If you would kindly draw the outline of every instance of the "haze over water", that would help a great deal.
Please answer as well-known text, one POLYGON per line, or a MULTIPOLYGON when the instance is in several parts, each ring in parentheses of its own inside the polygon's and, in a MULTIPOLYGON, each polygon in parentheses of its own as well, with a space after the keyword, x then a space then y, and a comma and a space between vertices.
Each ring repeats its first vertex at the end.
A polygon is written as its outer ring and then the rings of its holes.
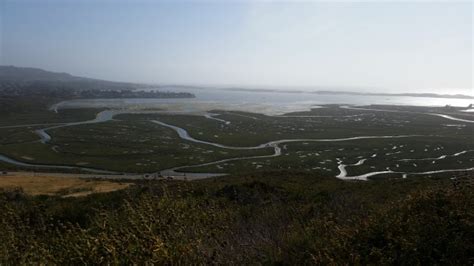
POLYGON ((344 95, 323 95, 311 93, 299 93, 277 92, 273 91, 265 92, 260 92, 238 91, 209 88, 177 87, 163 87, 157 90, 166 91, 176 91, 193 93, 196 97, 191 99, 96 99, 76 100, 60 103, 60 108, 85 107, 134 108, 132 109, 162 108, 169 111, 190 112, 202 112, 212 110, 235 110, 271 114, 280 114, 295 111, 306 111, 319 105, 330 104, 365 105, 377 104, 384 105, 436 106, 444 106, 448 105, 460 107, 466 107, 472 103, 472 99, 431 98, 425 97, 393 96, 344 95))

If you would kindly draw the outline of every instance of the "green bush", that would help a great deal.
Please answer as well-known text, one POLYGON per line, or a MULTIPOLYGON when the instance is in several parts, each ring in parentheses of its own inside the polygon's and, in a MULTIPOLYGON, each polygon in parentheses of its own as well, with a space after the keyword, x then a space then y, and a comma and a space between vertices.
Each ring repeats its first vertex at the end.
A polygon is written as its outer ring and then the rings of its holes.
POLYGON ((390 180, 367 182, 344 182, 301 175, 292 178, 271 173, 264 176, 226 178, 196 182, 138 182, 136 186, 124 191, 66 200, 58 197, 32 197, 25 195, 19 190, 2 192, 0 199, 0 264, 212 264, 451 264, 473 264, 474 244, 473 194, 470 186, 453 186, 445 179, 390 180))

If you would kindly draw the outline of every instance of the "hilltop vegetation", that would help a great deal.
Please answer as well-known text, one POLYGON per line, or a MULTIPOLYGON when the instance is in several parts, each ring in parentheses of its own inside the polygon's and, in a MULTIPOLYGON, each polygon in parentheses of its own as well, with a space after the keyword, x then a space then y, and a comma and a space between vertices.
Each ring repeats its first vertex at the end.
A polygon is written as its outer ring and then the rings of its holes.
POLYGON ((341 264, 387 264, 400 265, 437 264, 466 265, 474 263, 474 227, 472 177, 459 178, 454 181, 447 176, 437 179, 418 178, 364 182, 345 182, 332 178, 326 178, 295 172, 269 172, 255 175, 228 177, 197 182, 139 182, 128 190, 77 198, 63 198, 51 196, 32 197, 17 191, 4 191, 0 197, 0 259, 2 264, 120 264, 148 263, 169 264, 341 264))

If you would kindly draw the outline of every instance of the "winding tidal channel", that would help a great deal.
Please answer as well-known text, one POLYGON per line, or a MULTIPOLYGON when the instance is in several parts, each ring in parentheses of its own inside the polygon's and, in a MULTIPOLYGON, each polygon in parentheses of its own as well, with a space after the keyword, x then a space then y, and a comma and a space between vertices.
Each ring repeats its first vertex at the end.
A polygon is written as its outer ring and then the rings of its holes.
MULTIPOLYGON (((236 146, 230 146, 198 139, 191 136, 188 131, 182 128, 156 120, 150 120, 150 122, 169 128, 175 131, 182 140, 216 147, 225 149, 238 150, 253 150, 269 148, 273 148, 273 153, 269 155, 239 157, 220 160, 200 164, 180 166, 156 172, 163 176, 178 179, 187 179, 191 180, 226 175, 222 173, 195 173, 183 172, 179 170, 212 165, 233 161, 268 158, 281 156, 282 153, 279 145, 287 143, 300 142, 340 142, 373 139, 385 139, 406 138, 421 137, 421 135, 400 135, 378 136, 359 136, 342 138, 326 139, 284 139, 271 141, 255 146, 242 147, 236 146)), ((36 130, 34 131, 40 138, 40 142, 46 144, 51 140, 51 136, 46 131, 58 128, 105 122, 112 120, 115 115, 122 114, 158 114, 163 113, 172 114, 171 112, 163 111, 142 111, 120 110, 108 110, 98 113, 95 119, 86 121, 67 123, 52 126, 36 130)), ((474 167, 463 169, 447 169, 425 172, 396 172, 389 169, 382 171, 376 171, 356 176, 347 176, 346 166, 360 166, 368 159, 363 159, 354 164, 346 165, 338 158, 338 168, 340 173, 335 177, 344 180, 367 180, 368 177, 385 174, 399 174, 405 177, 408 175, 421 175, 448 172, 469 171, 473 171, 474 167)), ((117 172, 77 166, 45 164, 35 164, 18 161, 0 154, 0 161, 24 167, 28 167, 54 169, 75 169, 89 172, 107 174, 121 174, 117 172)), ((474 121, 456 118, 446 115, 427 113, 427 115, 435 115, 446 119, 469 123, 474 123, 474 121)), ((216 118, 217 114, 207 113, 203 113, 204 117, 215 120, 228 125, 231 121, 226 121, 222 119, 216 118)), ((455 156, 471 151, 463 151, 453 155, 455 156)), ((361 110, 363 108, 349 107, 345 106, 344 108, 357 109, 361 110)), ((381 111, 385 111, 378 109, 364 109, 362 110, 381 111)), ((127 175, 127 172, 122 174, 127 175)))

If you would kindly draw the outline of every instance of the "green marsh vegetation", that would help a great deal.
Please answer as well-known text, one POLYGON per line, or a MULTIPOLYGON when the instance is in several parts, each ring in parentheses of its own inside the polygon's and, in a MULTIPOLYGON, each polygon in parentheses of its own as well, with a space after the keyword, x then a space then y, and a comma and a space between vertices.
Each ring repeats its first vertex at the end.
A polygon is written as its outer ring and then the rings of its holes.
MULTIPOLYGON (((272 154, 273 150, 267 149, 249 151, 243 150, 229 150, 201 144, 189 143, 181 141, 174 131, 146 121, 111 121, 103 123, 53 129, 47 132, 52 136, 52 140, 47 144, 36 142, 30 143, 39 137, 30 131, 17 130, 32 137, 28 142, 1 146, 0 152, 9 156, 23 160, 25 156, 43 164, 58 164, 73 165, 77 164, 85 166, 116 171, 131 172, 151 172, 187 164, 201 163, 235 157, 272 154)), ((6 141, 11 141, 11 138, 6 137, 6 141)))
MULTIPOLYGON (((450 114, 454 111, 449 108, 376 106, 371 108, 405 111, 401 113, 346 109, 330 105, 305 112, 290 113, 283 116, 269 116, 261 114, 215 110, 216 117, 228 122, 218 121, 195 115, 133 114, 117 115, 112 121, 52 129, 47 132, 53 137, 48 144, 38 142, 38 136, 33 132, 41 126, 0 129, 0 153, 21 161, 44 164, 76 165, 122 172, 154 172, 178 166, 194 165, 232 158, 268 155, 273 153, 272 148, 248 150, 232 150, 181 140, 174 130, 150 122, 156 120, 183 128, 196 139, 237 147, 255 146, 270 141, 285 139, 328 139, 364 136, 414 135, 412 137, 396 139, 369 139, 338 142, 296 142, 280 144, 282 156, 271 158, 241 160, 185 169, 190 172, 251 173, 255 171, 262 171, 287 169, 310 172, 326 176, 337 176, 339 160, 346 164, 354 164, 362 159, 368 159, 363 165, 347 168, 349 174, 361 174, 389 169, 402 172, 421 172, 442 169, 464 169, 474 166, 471 152, 456 156, 448 156, 464 151, 474 150, 474 124, 460 122, 421 113, 432 112, 450 114), (402 161, 408 159, 437 158, 444 155, 449 155, 442 160, 402 161)), ((66 109, 56 113, 48 111, 20 115, 21 124, 27 121, 36 121, 35 116, 57 116, 51 121, 66 122, 91 120, 100 109, 66 109)), ((18 169, 18 166, 9 165, 5 169, 18 169)))

